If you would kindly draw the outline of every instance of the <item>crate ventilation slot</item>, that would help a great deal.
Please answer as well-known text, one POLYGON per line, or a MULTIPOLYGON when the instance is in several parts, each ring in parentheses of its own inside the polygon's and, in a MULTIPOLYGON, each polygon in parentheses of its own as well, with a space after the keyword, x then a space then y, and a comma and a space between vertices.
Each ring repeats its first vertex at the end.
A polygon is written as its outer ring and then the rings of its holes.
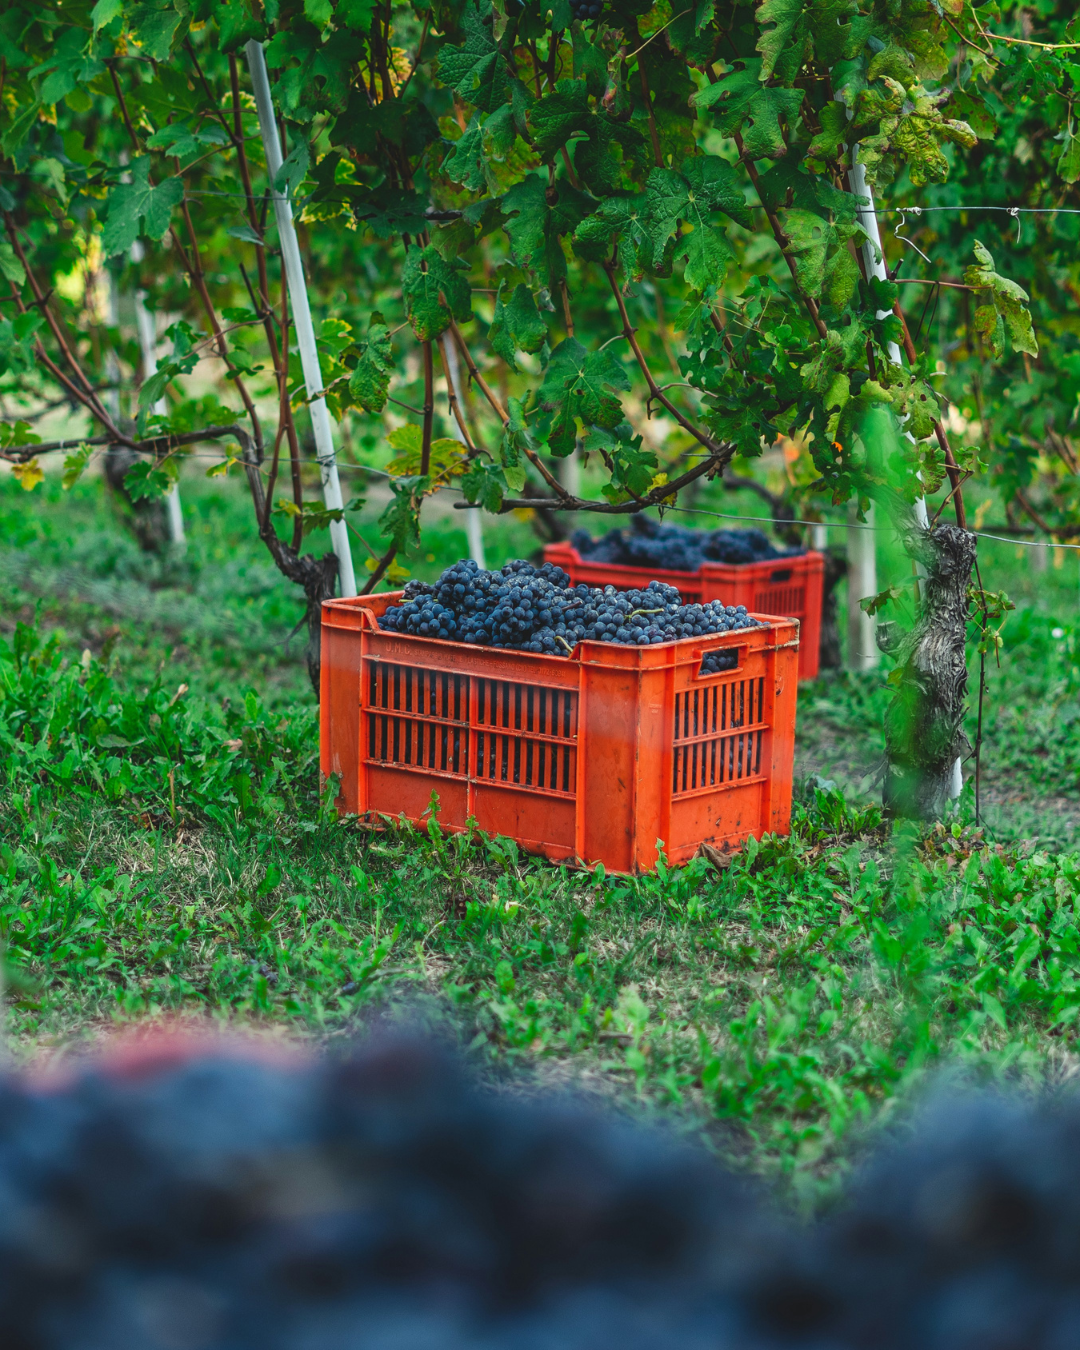
POLYGON ((477 782, 532 790, 542 794, 574 795, 576 788, 578 723, 577 692, 493 678, 483 678, 373 661, 368 666, 367 762, 459 776, 477 782))
POLYGON ((736 784, 761 776, 764 735, 764 677, 757 677, 676 693, 672 788, 674 797, 736 784))

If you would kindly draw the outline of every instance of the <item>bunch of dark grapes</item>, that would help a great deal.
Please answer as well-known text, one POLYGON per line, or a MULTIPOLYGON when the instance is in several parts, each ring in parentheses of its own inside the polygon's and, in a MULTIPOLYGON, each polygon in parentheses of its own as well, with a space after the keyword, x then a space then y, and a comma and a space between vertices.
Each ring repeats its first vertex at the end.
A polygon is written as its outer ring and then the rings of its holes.
POLYGON ((783 1220, 707 1155, 559 1096, 487 1090, 431 1042, 400 1035, 375 1038, 341 1059, 273 1058, 275 1052, 153 1040, 53 1083, 0 1077, 0 1321, 4 1350, 584 1350, 1070 1350, 1080 1342, 1080 1101, 1067 1098, 1033 1110, 989 1097, 942 1101, 896 1146, 866 1165, 828 1219, 811 1227, 783 1220))
POLYGON ((585 22, 598 19, 603 10, 603 6, 600 0, 571 0, 571 12, 574 19, 585 22))
POLYGON ((674 525, 660 524, 644 516, 635 516, 629 530, 614 530, 595 539, 583 530, 575 531, 570 540, 582 557, 593 561, 674 571, 698 571, 705 560, 735 565, 799 556, 805 549, 779 550, 758 530, 731 530, 701 531, 674 525))
POLYGON ((830 1219, 806 1235, 796 1230, 756 1275, 749 1307, 754 1325, 753 1346, 873 1347, 877 1350, 1062 1350, 1080 1345, 1080 1099, 1056 1097, 1037 1109, 985 1094, 963 1099, 943 1097, 918 1118, 904 1143, 878 1152, 848 1186, 847 1198, 830 1219))
POLYGON ((379 623, 384 630, 551 655, 568 655, 579 641, 596 641, 645 646, 759 626, 743 606, 733 607, 717 602, 684 605, 676 589, 654 580, 644 589, 619 591, 612 587, 571 586, 566 573, 549 563, 538 568, 522 560, 508 563, 498 572, 482 572, 473 561, 463 561, 446 570, 435 585, 409 583, 400 606, 389 606, 379 623))
POLYGON ((485 1091, 432 1044, 400 1036, 367 1044, 343 1060, 274 1062, 261 1053, 165 1050, 158 1062, 103 1066, 47 1088, 0 1080, 0 1341, 7 1350, 582 1350, 716 1346, 716 1273, 731 1270, 759 1219, 744 1189, 705 1156, 568 1101, 485 1091))

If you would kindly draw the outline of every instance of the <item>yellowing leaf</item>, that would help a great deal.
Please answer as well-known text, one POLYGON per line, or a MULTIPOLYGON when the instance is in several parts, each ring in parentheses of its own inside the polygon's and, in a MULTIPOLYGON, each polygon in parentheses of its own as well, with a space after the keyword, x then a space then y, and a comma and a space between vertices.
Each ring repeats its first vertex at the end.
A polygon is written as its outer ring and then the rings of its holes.
POLYGON ((44 474, 37 456, 22 463, 14 465, 12 469, 13 476, 17 479, 24 490, 31 491, 44 480, 44 474))
MULTIPOLYGON (((420 474, 422 455, 422 429, 414 424, 409 424, 392 430, 388 438, 391 445, 400 452, 387 466, 387 470, 394 478, 420 474)), ((437 438, 431 442, 428 474, 433 485, 445 485, 451 478, 463 474, 468 466, 466 449, 457 439, 437 438)))

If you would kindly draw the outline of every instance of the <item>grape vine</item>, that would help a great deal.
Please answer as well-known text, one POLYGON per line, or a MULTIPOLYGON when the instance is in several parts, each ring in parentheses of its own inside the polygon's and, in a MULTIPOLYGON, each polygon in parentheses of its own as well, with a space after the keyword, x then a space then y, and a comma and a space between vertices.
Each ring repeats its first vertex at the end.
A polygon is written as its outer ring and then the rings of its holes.
MULTIPOLYGON (((84 413, 85 438, 132 451, 125 483, 133 499, 161 497, 206 429, 245 428, 220 467, 248 474, 259 533, 280 569, 305 588, 312 626, 334 583, 332 563, 302 551, 311 531, 353 514, 363 494, 333 511, 305 496, 307 405, 244 53, 248 42, 263 43, 287 154, 275 181, 298 215, 318 332, 324 398, 351 438, 345 459, 386 469, 390 491, 377 540, 353 529, 368 564, 364 589, 403 582, 430 497, 452 490, 480 509, 640 515, 755 459, 783 434, 808 447, 807 508, 877 497, 905 520, 918 500, 947 486, 949 510, 966 525, 962 483, 984 463, 970 436, 955 445, 939 364, 950 349, 907 318, 896 268, 879 277, 857 168, 881 204, 927 199, 992 136, 1001 63, 971 4, 865 0, 678 1, 395 0, 170 0, 64 0, 49 9, 13 0, 0 23, 0 209, 1 213, 0 391, 9 409, 0 448, 29 489, 42 478, 32 419, 57 396, 84 413), (169 316, 171 350, 151 376, 102 307, 101 284, 169 316), (559 463, 574 455, 601 481, 586 493, 568 487, 559 463), (208 362, 225 377, 210 395, 193 382, 208 362)), ((955 247, 987 360, 1039 359, 1026 292, 999 269, 995 250, 971 227, 955 247)), ((1060 71, 1068 53, 1031 48, 1022 55, 1027 81, 1060 71)), ((1068 184, 1075 157, 1071 112, 1059 169, 1068 184)), ((78 448, 65 461, 72 482, 92 457, 78 448)))

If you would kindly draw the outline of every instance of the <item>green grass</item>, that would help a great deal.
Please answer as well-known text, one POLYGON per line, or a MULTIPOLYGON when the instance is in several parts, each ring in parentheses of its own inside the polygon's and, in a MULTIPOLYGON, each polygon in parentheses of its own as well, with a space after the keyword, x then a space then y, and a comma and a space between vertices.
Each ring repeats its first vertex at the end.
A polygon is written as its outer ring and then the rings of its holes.
MULTIPOLYGON (((112 520, 95 484, 31 498, 0 481, 0 793, 0 930, 7 950, 9 1039, 16 1054, 59 1053, 115 1022, 168 1013, 256 1023, 309 1039, 345 1034, 375 1007, 408 1010, 485 1049, 491 1059, 670 1118, 749 1170, 778 1177, 810 1204, 832 1185, 878 1122, 910 1100, 928 1074, 952 1063, 1036 1086, 1072 1072, 1080 997, 1080 857, 1076 853, 1078 716, 1074 577, 1051 570, 1031 593, 1008 545, 982 555, 986 584, 1018 590, 1025 601, 987 698, 984 784, 989 825, 974 828, 969 788, 955 820, 929 831, 883 825, 863 770, 874 766, 886 693, 882 675, 826 677, 801 693, 799 720, 799 795, 791 837, 753 844, 719 877, 701 862, 632 880, 579 873, 522 856, 506 841, 444 836, 437 825, 376 835, 337 819, 317 791, 317 716, 297 646, 285 642, 302 608, 253 546, 245 506, 234 487, 193 484, 184 496, 192 544, 183 564, 146 560, 112 520)), ((436 571, 463 547, 450 523, 432 533, 416 570, 436 571)), ((491 540, 494 560, 529 546, 522 521, 491 540)))

